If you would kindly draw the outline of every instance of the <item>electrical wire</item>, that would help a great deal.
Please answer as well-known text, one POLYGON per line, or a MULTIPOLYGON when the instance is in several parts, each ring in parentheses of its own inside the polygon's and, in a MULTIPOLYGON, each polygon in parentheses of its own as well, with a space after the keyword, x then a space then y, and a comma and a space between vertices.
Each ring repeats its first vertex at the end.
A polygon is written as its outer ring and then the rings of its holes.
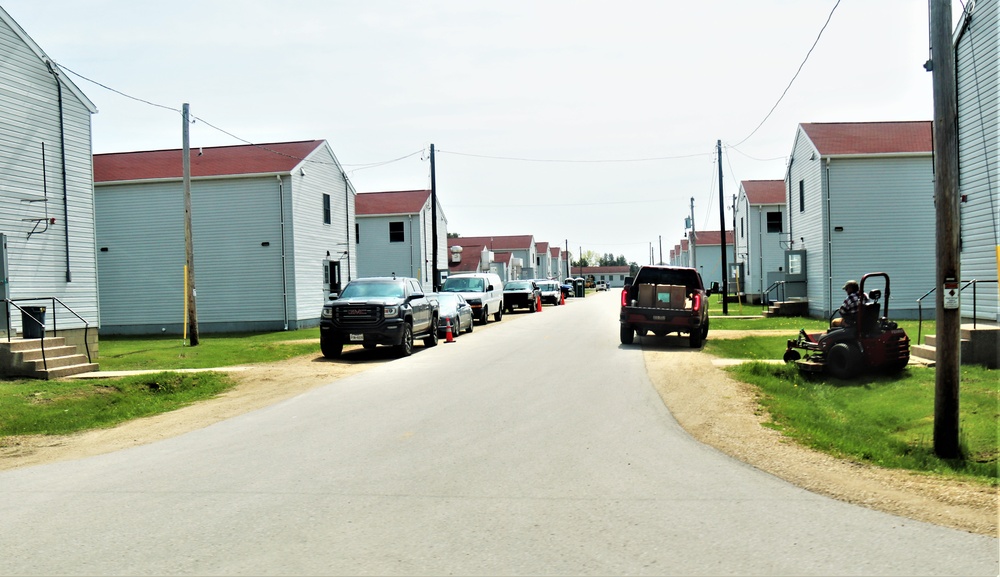
MULTIPOLYGON (((423 152, 423 148, 401 157, 390 160, 361 164, 343 164, 318 160, 302 158, 268 148, 267 146, 255 143, 226 130, 198 116, 192 115, 190 117, 193 122, 200 122, 217 131, 247 145, 255 147, 273 154, 294 160, 301 161, 313 164, 334 166, 340 168, 347 166, 359 166, 350 173, 360 170, 382 166, 403 160, 423 152)), ((154 107, 163 109, 182 114, 182 110, 133 96, 87 77, 75 71, 57 63, 53 62, 61 69, 66 71, 77 77, 109 91, 129 99, 154 107)))
POLYGON ((452 151, 438 150, 439 153, 478 158, 495 160, 529 162, 550 163, 632 163, 671 160, 691 158, 705 156, 707 153, 698 153, 682 155, 654 157, 623 159, 550 159, 519 157, 512 157, 467 153, 452 151))
POLYGON ((788 92, 802 70, 819 41, 832 18, 833 15, 839 5, 841 0, 837 0, 816 38, 799 67, 786 87, 778 99, 764 118, 751 133, 733 146, 739 146, 751 138, 764 124, 770 117, 788 92))

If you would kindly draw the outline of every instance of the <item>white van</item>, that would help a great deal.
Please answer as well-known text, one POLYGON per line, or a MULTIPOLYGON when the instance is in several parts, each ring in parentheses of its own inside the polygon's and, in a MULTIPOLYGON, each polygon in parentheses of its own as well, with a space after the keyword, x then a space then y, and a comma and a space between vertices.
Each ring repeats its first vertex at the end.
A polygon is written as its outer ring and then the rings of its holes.
POLYGON ((501 321, 503 314, 503 284, 499 276, 493 273, 459 273, 447 276, 440 292, 452 292, 461 294, 472 307, 474 316, 480 324, 487 324, 488 316, 492 313, 494 321, 501 321))

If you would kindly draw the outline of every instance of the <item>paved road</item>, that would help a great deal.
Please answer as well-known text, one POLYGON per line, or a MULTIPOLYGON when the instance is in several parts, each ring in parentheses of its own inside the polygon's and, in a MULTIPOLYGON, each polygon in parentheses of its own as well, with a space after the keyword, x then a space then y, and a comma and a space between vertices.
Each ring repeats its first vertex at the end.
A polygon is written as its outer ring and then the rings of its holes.
POLYGON ((693 441, 673 420, 648 381, 639 347, 619 347, 614 293, 603 293, 489 327, 405 359, 391 362, 262 410, 166 441, 98 457, 0 473, 0 574, 382 574, 977 575, 998 574, 998 540, 898 518, 808 493, 693 441))

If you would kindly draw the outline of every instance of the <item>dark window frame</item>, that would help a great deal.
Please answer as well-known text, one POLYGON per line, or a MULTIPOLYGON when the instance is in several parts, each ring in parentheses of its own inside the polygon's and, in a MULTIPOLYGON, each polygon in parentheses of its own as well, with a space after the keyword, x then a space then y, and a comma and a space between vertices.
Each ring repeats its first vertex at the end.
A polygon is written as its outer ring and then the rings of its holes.
POLYGON ((323 193, 322 197, 323 209, 323 224, 332 224, 331 195, 323 193))
POLYGON ((401 243, 405 242, 405 221, 391 221, 388 223, 389 237, 389 243, 401 243))
POLYGON ((783 233, 783 224, 782 213, 779 211, 770 211, 766 213, 766 221, 767 233, 783 233))

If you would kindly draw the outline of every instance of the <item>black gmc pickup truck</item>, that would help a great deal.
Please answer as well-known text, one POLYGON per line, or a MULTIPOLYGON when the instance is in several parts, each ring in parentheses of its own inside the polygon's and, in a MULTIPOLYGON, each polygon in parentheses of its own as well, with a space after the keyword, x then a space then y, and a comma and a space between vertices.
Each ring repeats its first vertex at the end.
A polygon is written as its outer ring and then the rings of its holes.
POLYGON ((353 280, 346 285, 341 293, 324 305, 320 320, 320 344, 323 355, 328 358, 339 357, 345 344, 360 344, 367 348, 373 348, 377 345, 389 345, 395 348, 397 356, 408 356, 412 353, 414 337, 422 337, 425 347, 434 347, 438 341, 438 330, 439 306, 436 300, 425 296, 417 279, 405 277, 374 277, 353 280))
POLYGON ((693 268, 648 265, 640 268, 634 278, 627 277, 621 295, 620 330, 620 340, 622 344, 632 344, 636 333, 643 336, 650 332, 661 337, 670 333, 687 334, 691 348, 699 348, 707 336, 709 328, 708 301, 711 291, 705 289, 700 274, 693 268))

